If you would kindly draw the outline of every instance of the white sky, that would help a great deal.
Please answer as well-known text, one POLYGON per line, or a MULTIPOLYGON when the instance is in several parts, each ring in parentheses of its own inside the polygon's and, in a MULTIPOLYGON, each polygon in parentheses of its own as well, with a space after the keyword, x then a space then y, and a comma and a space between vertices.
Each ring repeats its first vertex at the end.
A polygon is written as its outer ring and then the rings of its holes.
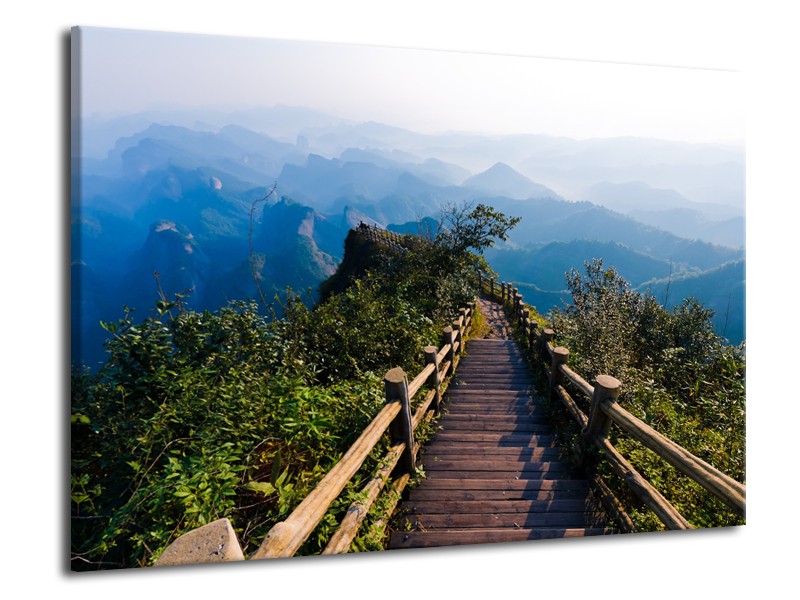
POLYGON ((651 66, 365 46, 93 28, 83 28, 81 74, 84 88, 81 99, 82 114, 129 112, 165 105, 195 107, 211 106, 235 108, 281 104, 307 106, 359 121, 373 120, 432 134, 452 130, 492 133, 544 133, 578 138, 632 136, 707 142, 744 143, 744 107, 742 74, 731 71, 651 66))

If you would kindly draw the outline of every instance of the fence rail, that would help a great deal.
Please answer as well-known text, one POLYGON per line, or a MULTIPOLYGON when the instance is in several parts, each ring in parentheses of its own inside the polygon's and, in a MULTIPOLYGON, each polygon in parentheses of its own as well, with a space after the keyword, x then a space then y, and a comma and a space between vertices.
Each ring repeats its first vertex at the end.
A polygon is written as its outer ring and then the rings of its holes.
MULTIPOLYGON (((559 400, 580 428, 586 443, 597 447, 616 473, 627 483, 633 493, 656 514, 660 521, 669 529, 691 529, 691 525, 621 454, 610 441, 608 435, 612 424, 641 443, 680 472, 692 479, 738 514, 744 516, 746 489, 745 485, 728 476, 658 432, 620 406, 617 401, 622 386, 618 380, 607 375, 599 375, 593 386, 568 366, 569 352, 567 348, 553 345, 554 332, 546 327, 541 329, 530 318, 530 310, 526 308, 518 289, 510 284, 479 275, 479 287, 482 292, 499 301, 509 310, 515 323, 524 336, 530 352, 541 357, 548 377, 548 394, 551 401, 559 400), (567 389, 567 385, 591 401, 590 415, 585 414, 567 389)), ((618 523, 623 530, 632 531, 633 524, 609 489, 598 477, 594 482, 602 499, 611 513, 617 516, 618 523)))

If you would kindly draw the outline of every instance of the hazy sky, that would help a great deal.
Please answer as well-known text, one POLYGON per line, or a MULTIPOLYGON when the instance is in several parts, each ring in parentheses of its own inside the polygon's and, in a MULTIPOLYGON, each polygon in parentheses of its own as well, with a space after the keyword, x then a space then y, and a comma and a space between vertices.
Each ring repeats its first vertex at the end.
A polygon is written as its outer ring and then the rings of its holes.
POLYGON ((166 106, 237 108, 283 104, 311 107, 358 121, 373 120, 424 132, 456 130, 495 133, 543 133, 582 138, 628 135, 690 141, 744 143, 744 106, 742 74, 736 72, 433 51, 92 28, 82 28, 82 114, 130 112, 166 106))

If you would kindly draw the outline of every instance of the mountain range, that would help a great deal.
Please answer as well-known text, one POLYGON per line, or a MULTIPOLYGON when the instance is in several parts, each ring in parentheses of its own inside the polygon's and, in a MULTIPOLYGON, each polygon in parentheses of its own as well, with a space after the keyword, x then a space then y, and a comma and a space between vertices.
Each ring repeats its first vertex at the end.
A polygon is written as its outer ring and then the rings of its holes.
POLYGON ((189 292, 186 303, 199 310, 217 308, 229 300, 258 297, 256 283, 280 312, 280 300, 288 286, 314 303, 319 284, 333 273, 343 254, 343 242, 349 228, 363 221, 399 230, 431 229, 445 206, 482 202, 521 219, 506 243, 487 251, 488 262, 503 278, 520 283, 543 300, 542 311, 564 300, 564 273, 595 257, 603 257, 636 287, 670 278, 670 297, 702 294, 719 313, 724 305, 726 335, 733 343, 744 339, 743 321, 730 318, 744 311, 743 152, 729 148, 632 139, 579 141, 543 136, 483 136, 476 134, 421 134, 377 123, 352 123, 311 110, 290 107, 233 112, 198 111, 133 115, 105 121, 93 117, 80 124, 81 155, 73 157, 72 240, 73 361, 95 365, 103 359, 101 321, 119 318, 125 305, 145 316, 161 293, 189 292))

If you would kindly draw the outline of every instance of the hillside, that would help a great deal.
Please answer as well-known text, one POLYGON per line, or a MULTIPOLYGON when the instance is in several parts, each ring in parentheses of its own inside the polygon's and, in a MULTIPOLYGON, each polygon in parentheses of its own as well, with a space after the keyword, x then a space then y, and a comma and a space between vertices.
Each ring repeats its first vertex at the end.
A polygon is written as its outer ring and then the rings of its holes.
POLYGON ((746 332, 745 324, 745 261, 738 260, 704 272, 681 275, 671 278, 662 278, 642 284, 637 287, 638 291, 651 293, 668 308, 679 306, 684 298, 691 297, 699 301, 707 308, 714 311, 713 322, 717 333, 732 344, 738 344, 744 341, 746 332))

